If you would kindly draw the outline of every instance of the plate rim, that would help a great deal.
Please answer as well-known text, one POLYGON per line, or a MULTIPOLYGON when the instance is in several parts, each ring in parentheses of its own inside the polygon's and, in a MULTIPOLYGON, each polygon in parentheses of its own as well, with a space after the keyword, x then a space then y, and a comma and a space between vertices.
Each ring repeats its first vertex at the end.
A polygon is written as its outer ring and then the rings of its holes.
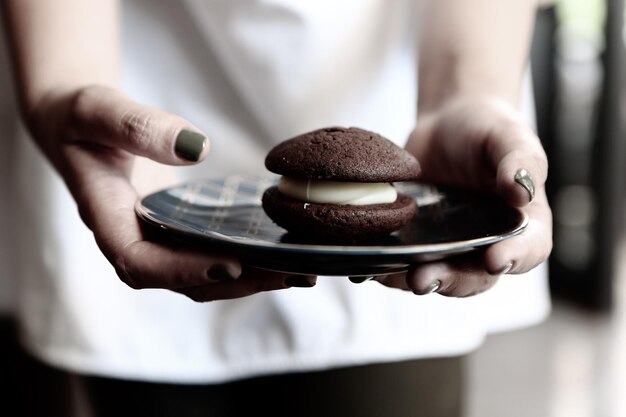
POLYGON ((209 240, 214 243, 219 242, 243 248, 260 248, 280 252, 294 252, 301 253, 305 252, 314 254, 327 255, 359 256, 364 255, 409 255, 442 254, 449 252, 457 252, 462 249, 477 248, 495 243, 518 235, 526 229, 529 223, 529 215, 513 207, 521 216, 520 222, 513 228, 505 233, 452 242, 395 246, 365 245, 354 246, 350 245, 327 245, 271 242, 248 239, 238 239, 213 231, 208 231, 204 233, 198 232, 188 228, 184 228, 172 223, 165 224, 152 214, 143 204, 143 200, 155 194, 168 190, 161 190, 138 199, 134 206, 136 214, 153 225, 165 230, 169 230, 184 236, 191 236, 196 238, 209 240))

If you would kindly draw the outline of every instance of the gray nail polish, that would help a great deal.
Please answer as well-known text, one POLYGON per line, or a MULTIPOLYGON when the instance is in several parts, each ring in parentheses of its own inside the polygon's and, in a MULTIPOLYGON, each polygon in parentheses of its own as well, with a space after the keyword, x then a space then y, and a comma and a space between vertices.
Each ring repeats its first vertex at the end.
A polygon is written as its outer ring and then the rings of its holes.
POLYGON ((358 284, 374 279, 374 276, 367 276, 363 277, 359 276, 350 276, 349 279, 352 283, 358 284))
POLYGON ((519 169, 514 176, 514 180, 526 190, 529 196, 529 201, 532 202, 535 196, 535 188, 533 180, 529 173, 524 169, 519 169))
POLYGON ((310 288, 315 286, 315 282, 312 282, 309 276, 295 275, 285 277, 284 284, 289 287, 310 288))
POLYGON ((177 136, 175 144, 175 152, 177 156, 183 159, 194 162, 198 161, 205 147, 206 147, 207 139, 204 135, 194 131, 183 129, 177 136))
POLYGON ((229 270, 226 266, 222 265, 216 265, 207 270, 207 275, 210 279, 222 282, 227 281, 232 281, 239 278, 229 270))

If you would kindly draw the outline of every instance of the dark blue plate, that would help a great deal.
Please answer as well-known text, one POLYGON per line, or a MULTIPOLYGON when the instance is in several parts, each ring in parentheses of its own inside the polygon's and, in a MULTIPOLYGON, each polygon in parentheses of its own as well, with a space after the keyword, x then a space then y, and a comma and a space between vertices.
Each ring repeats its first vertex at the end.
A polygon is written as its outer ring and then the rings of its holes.
POLYGON ((240 258, 243 263, 263 269, 300 274, 343 276, 369 276, 404 271, 413 263, 427 262, 482 249, 487 246, 521 233, 529 221, 521 211, 510 207, 494 196, 476 194, 454 189, 436 188, 416 183, 396 183, 398 191, 414 196, 420 208, 409 225, 383 239, 365 244, 341 245, 312 241, 300 236, 293 236, 272 222, 262 209, 260 199, 265 189, 276 182, 278 177, 232 176, 225 178, 196 180, 152 194, 137 202, 136 212, 156 238, 170 240, 208 249, 217 248, 230 251, 240 258))

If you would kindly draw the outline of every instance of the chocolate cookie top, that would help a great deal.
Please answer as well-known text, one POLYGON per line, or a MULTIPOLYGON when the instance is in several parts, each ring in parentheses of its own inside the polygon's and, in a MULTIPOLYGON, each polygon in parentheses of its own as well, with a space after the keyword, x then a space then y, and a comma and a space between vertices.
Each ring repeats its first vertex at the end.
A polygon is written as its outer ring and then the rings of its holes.
POLYGON ((275 146, 267 155, 265 165, 268 170, 277 174, 300 178, 358 182, 390 182, 415 180, 420 172, 420 165, 414 156, 391 141, 376 133, 358 128, 331 127, 317 130, 294 137, 275 146))

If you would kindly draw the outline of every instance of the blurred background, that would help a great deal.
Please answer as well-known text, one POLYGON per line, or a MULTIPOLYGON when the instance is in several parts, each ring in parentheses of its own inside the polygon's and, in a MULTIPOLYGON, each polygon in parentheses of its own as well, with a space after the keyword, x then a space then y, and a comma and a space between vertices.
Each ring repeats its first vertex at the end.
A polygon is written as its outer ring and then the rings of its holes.
POLYGON ((554 216, 554 248, 550 260, 550 278, 554 307, 550 318, 539 326, 520 331, 491 336, 483 347, 472 355, 468 417, 522 416, 545 417, 626 417, 626 272, 625 206, 626 150, 624 100, 626 68, 624 62, 625 25, 624 0, 558 0, 547 3, 538 13, 531 57, 537 112, 537 129, 546 149, 550 165, 548 192, 554 216))
MULTIPOLYGON (((548 193, 554 213, 554 248, 550 261, 550 280, 554 304, 553 312, 546 322, 528 329, 491 336, 482 348, 470 356, 471 376, 467 417, 611 417, 626 416, 626 321, 626 237, 624 225, 626 214, 625 170, 626 148, 624 100, 626 68, 624 54, 626 34, 624 0, 556 0, 545 4, 538 14, 531 58, 537 113, 537 129, 547 151, 550 164, 548 193)), ((7 76, 6 54, 0 41, 0 132, 7 132, 16 117, 12 88, 7 76)), ((0 320, 0 369, 5 375, 19 363, 13 328, 7 320, 0 320)), ((6 181, 9 151, 0 136, 0 181, 6 181)), ((0 308, 11 304, 9 281, 0 277, 0 308)), ((0 199, 0 230, 8 230, 9 219, 4 215, 7 199, 0 199)), ((11 275, 10 262, 0 249, 0 275, 11 275)), ((12 398, 12 383, 3 381, 1 387, 4 398, 12 398)))

